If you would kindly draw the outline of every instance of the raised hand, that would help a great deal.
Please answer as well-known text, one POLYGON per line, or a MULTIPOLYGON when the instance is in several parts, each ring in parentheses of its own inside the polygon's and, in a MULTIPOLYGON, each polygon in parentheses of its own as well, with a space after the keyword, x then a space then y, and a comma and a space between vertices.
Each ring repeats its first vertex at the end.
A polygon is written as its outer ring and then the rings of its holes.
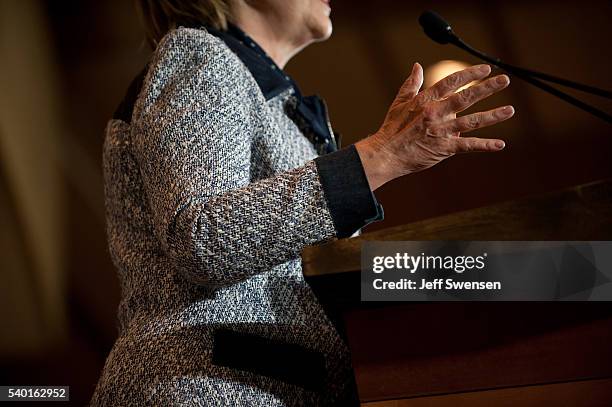
POLYGON ((468 108, 477 102, 507 87, 510 82, 506 75, 500 75, 484 80, 491 72, 489 65, 476 65, 450 75, 425 90, 419 92, 423 82, 423 72, 421 64, 415 63, 411 74, 401 87, 386 116, 381 128, 374 134, 355 144, 360 156, 372 190, 395 178, 426 169, 457 153, 474 152, 492 152, 502 150, 506 144, 501 140, 470 137, 461 137, 461 134, 480 128, 490 126, 508 119, 514 115, 514 109, 511 105, 459 117, 456 114, 468 108), (484 81, 458 92, 461 87, 478 80, 484 81))

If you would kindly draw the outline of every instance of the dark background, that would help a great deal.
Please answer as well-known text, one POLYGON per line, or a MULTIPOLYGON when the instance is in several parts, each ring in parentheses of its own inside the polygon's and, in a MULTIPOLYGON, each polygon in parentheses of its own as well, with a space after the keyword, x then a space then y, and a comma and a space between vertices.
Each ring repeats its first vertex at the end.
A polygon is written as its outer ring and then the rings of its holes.
MULTIPOLYGON (((0 155, 3 163, 0 169, 0 269, 4 278, 0 293, 1 334, 0 339, 0 384, 71 385, 71 399, 82 402, 88 401, 117 332, 115 312, 121 294, 106 244, 101 167, 101 150, 105 126, 133 78, 150 55, 132 1, 69 1, 1 0, 0 5, 0 155)), ((333 125, 342 135, 345 146, 376 131, 396 92, 416 60, 426 68, 447 58, 472 64, 478 62, 455 48, 432 43, 415 23, 421 11, 432 7, 451 21, 456 32, 475 47, 513 63, 612 90, 610 37, 611 5, 609 1, 442 1, 438 2, 339 0, 332 2, 334 34, 329 41, 309 47, 288 64, 287 71, 296 79, 305 94, 318 93, 328 101, 333 125)), ((427 171, 392 182, 375 193, 385 209, 385 220, 367 227, 364 232, 611 177, 612 127, 516 79, 506 91, 477 106, 478 111, 504 104, 514 104, 517 113, 513 120, 475 134, 505 139, 507 148, 501 153, 457 156, 427 171)), ((585 99, 612 113, 611 102, 584 95, 585 99)))

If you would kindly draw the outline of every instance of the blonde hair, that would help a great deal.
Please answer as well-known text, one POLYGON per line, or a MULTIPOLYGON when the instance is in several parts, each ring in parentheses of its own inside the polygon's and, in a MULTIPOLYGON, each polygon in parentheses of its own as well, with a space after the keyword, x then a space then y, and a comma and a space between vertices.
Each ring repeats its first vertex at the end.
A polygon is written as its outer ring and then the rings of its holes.
POLYGON ((146 32, 146 40, 152 48, 155 48, 163 36, 169 31, 182 25, 189 26, 203 25, 212 27, 219 30, 226 30, 230 14, 230 9, 229 4, 231 0, 136 0, 136 4, 143 24, 146 32))

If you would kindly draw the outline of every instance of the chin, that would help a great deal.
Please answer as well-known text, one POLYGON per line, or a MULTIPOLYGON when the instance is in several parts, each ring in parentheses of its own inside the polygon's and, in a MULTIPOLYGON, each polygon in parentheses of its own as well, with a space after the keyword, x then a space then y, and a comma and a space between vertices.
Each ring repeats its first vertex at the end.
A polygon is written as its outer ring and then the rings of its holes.
POLYGON ((327 20, 326 29, 325 31, 323 40, 329 39, 331 36, 333 32, 333 25, 331 19, 328 18, 327 20))
POLYGON ((314 28, 313 26, 311 30, 314 41, 324 41, 330 38, 332 34, 333 30, 333 25, 330 18, 328 17, 318 22, 314 28))

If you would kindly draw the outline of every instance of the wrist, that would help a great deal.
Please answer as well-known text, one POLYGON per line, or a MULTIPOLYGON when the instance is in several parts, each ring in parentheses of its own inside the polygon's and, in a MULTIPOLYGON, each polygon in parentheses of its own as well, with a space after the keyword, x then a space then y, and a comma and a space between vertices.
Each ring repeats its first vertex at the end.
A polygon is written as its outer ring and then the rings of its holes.
POLYGON ((393 171, 393 166, 386 150, 374 139, 375 135, 372 135, 355 143, 355 147, 358 153, 364 169, 371 190, 373 191, 396 177, 393 171))

